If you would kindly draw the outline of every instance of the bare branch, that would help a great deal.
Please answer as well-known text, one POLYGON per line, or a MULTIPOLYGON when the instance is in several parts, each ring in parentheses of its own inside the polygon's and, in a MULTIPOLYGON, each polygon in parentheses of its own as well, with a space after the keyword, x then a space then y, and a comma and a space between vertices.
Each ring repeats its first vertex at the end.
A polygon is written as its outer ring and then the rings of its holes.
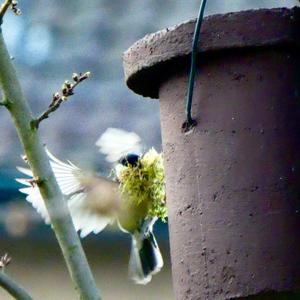
POLYGON ((12 0, 7 0, 1 5, 0 12, 0 23, 2 23, 3 18, 7 10, 8 10, 12 3, 12 0))
POLYGON ((68 97, 74 95, 74 91, 78 84, 90 77, 90 72, 83 73, 85 74, 79 73, 81 74, 74 73, 72 77, 73 78, 73 82, 66 80, 63 85, 60 93, 56 92, 53 96, 52 101, 49 106, 47 110, 43 113, 36 119, 31 122, 31 127, 37 129, 42 121, 48 118, 50 114, 57 110, 64 101, 68 100, 68 97))
POLYGON ((0 286, 2 287, 11 295, 16 299, 23 300, 32 300, 32 297, 21 287, 4 273, 5 267, 9 265, 11 261, 11 258, 7 253, 0 257, 0 268, 3 272, 0 272, 0 286))
POLYGON ((0 272, 0 286, 4 289, 12 296, 16 299, 19 300, 33 300, 33 298, 21 287, 12 279, 7 275, 3 272, 0 272))
MULTIPOLYGON (((11 116, 14 124, 17 130, 19 138, 22 144, 31 169, 35 178, 39 178, 38 183, 39 190, 43 198, 51 220, 52 226, 57 238, 76 289, 80 295, 81 299, 100 300, 101 298, 77 233, 74 227, 67 204, 54 176, 47 155, 39 137, 38 132, 30 127, 30 123, 33 118, 31 110, 24 96, 15 70, 6 47, 1 30, 0 32, 0 86, 3 92, 3 97, 9 101, 6 106, 11 116), (64 217, 57 217, 57 211, 65 211, 64 217)), ((8 281, 6 277, 2 275, 2 285, 8 281)), ((31 298, 27 297, 26 300, 31 298)))
POLYGON ((4 269, 7 265, 8 266, 11 261, 11 258, 7 253, 5 254, 1 257, 0 258, 0 269, 4 269))
POLYGON ((8 9, 11 8, 15 15, 21 15, 21 11, 18 7, 18 1, 16 0, 5 0, 5 2, 1 5, 0 12, 0 23, 1 25, 4 16, 8 9))

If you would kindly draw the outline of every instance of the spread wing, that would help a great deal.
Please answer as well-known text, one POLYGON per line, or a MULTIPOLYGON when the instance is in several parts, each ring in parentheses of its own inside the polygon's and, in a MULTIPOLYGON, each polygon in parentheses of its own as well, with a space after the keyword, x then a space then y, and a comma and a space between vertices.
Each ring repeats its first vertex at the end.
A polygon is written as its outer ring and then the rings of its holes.
POLYGON ((114 163, 129 153, 134 153, 140 155, 142 151, 141 139, 136 133, 132 132, 128 132, 124 130, 115 128, 108 128, 100 137, 97 141, 95 145, 99 147, 99 151, 105 155, 108 162, 114 163))
MULTIPOLYGON (((86 173, 69 161, 65 163, 59 160, 47 150, 50 163, 59 186, 66 199, 76 230, 79 231, 82 238, 92 232, 96 234, 103 230, 108 224, 113 222, 114 218, 114 211, 117 207, 119 202, 118 184, 105 178, 86 173)), ((27 194, 26 198, 43 218, 48 225, 51 222, 43 199, 37 186, 32 183, 33 174, 31 170, 27 168, 17 167, 18 170, 30 178, 19 178, 15 180, 24 185, 26 187, 20 188, 20 192, 27 194)))

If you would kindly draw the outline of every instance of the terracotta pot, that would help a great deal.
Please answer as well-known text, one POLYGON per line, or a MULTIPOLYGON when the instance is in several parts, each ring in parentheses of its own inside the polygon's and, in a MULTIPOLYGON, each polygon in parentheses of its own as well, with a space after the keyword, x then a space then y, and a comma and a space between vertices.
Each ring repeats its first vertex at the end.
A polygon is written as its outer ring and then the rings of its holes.
POLYGON ((186 135, 181 132, 181 126, 185 119, 184 108, 194 20, 147 36, 133 45, 124 55, 124 65, 127 84, 133 91, 144 96, 160 99, 162 133, 167 182, 167 195, 174 290, 177 299, 235 299, 273 291, 272 295, 262 299, 288 299, 279 292, 300 290, 300 59, 300 9, 289 9, 256 10, 207 17, 203 25, 201 38, 198 72, 194 95, 193 114, 199 124, 191 134, 186 135))

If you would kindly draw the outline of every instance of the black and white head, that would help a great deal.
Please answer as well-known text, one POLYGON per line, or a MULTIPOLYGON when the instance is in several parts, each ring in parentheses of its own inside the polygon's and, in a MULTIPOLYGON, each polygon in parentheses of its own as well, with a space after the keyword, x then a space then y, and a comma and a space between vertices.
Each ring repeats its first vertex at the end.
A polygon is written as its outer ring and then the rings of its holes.
POLYGON ((99 148, 100 152, 105 155, 107 161, 112 163, 116 165, 120 164, 123 166, 133 165, 133 166, 137 164, 141 156, 142 152, 141 138, 137 134, 133 132, 128 132, 124 130, 115 128, 108 128, 101 136, 96 143, 99 148))
POLYGON ((138 164, 140 157, 141 156, 133 153, 130 153, 120 159, 119 162, 121 165, 126 166, 130 165, 135 166, 138 164))

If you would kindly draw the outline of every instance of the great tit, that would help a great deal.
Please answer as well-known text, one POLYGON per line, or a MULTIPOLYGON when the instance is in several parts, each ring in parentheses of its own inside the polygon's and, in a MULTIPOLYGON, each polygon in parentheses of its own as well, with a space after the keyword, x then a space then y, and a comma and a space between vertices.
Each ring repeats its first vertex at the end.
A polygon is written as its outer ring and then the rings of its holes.
MULTIPOLYGON (((108 128, 96 142, 100 152, 105 155, 107 161, 114 164, 112 178, 108 178, 84 171, 69 161, 65 163, 58 159, 46 149, 50 163, 59 186, 67 202, 76 230, 80 232, 81 239, 92 232, 96 234, 100 232, 109 224, 116 222, 121 230, 131 235, 132 239, 131 252, 129 262, 129 276, 138 284, 147 284, 151 279, 153 274, 158 273, 164 265, 161 253, 153 233, 153 225, 160 218, 165 221, 166 215, 166 199, 162 155, 152 148, 148 152, 142 153, 141 140, 137 134, 114 128, 108 128)), ((26 194, 26 198, 41 215, 47 224, 50 224, 49 216, 37 185, 33 184, 33 174, 29 168, 17 167, 19 171, 31 178, 21 178, 15 179, 20 183, 26 186, 19 190, 26 194)), ((63 216, 63 212, 57 212, 58 216, 63 216)))

